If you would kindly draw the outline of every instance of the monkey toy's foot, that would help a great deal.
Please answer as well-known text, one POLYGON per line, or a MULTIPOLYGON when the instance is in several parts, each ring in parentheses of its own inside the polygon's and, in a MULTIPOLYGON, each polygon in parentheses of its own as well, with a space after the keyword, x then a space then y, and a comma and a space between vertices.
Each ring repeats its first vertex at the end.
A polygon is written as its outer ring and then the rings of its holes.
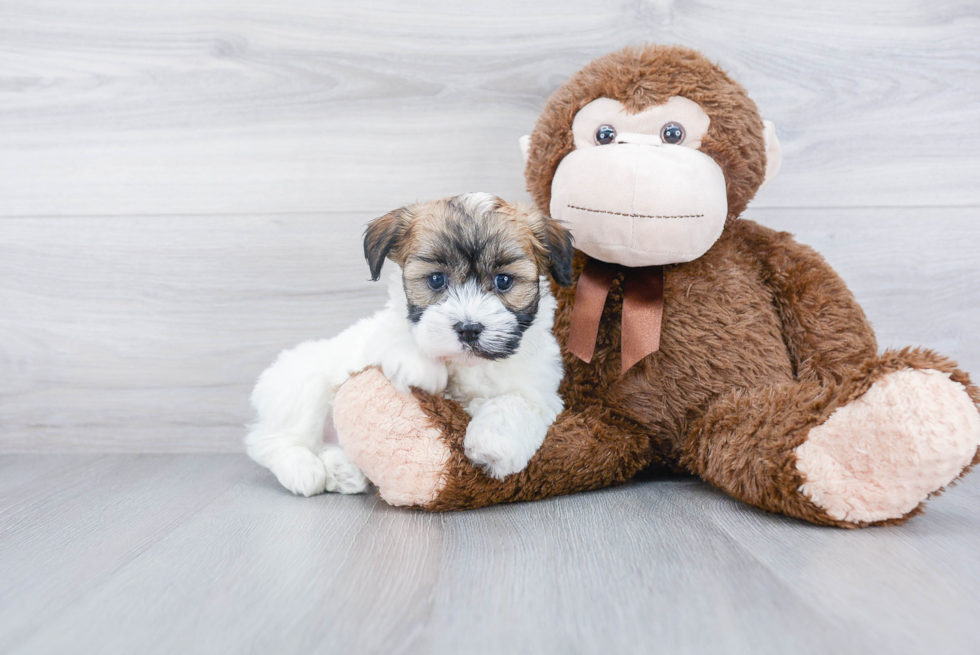
POLYGON ((400 393, 378 369, 368 369, 347 381, 338 392, 335 404, 334 423, 344 452, 378 489, 379 495, 391 505, 424 507, 435 501, 444 485, 451 458, 451 451, 443 439, 441 430, 434 426, 413 395, 400 393), (360 411, 369 406, 371 411, 360 411))
POLYGON ((864 524, 903 518, 918 507, 928 496, 957 478, 975 458, 980 440, 980 414, 963 385, 950 379, 950 374, 935 370, 907 368, 889 373, 875 381, 863 395, 836 410, 824 423, 812 428, 805 442, 796 449, 796 467, 806 480, 799 490, 833 519, 847 523, 864 524))

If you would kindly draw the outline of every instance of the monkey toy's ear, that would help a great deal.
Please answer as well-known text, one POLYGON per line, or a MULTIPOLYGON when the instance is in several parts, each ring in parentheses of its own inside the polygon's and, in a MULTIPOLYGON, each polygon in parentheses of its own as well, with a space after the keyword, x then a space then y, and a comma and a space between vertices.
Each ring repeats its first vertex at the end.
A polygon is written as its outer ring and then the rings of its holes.
POLYGON ((776 174, 779 170, 781 163, 781 147, 775 132, 775 126, 773 122, 768 120, 763 120, 765 145, 766 149, 766 168, 764 180, 760 188, 766 185, 776 174))
POLYGON ((369 265, 372 281, 378 281, 385 258, 396 248, 407 231, 409 222, 407 208, 400 208, 370 222, 365 231, 364 238, 364 255, 369 265))
POLYGON ((519 138, 519 145, 523 158, 524 164, 526 165, 528 161, 531 135, 524 135, 519 138))

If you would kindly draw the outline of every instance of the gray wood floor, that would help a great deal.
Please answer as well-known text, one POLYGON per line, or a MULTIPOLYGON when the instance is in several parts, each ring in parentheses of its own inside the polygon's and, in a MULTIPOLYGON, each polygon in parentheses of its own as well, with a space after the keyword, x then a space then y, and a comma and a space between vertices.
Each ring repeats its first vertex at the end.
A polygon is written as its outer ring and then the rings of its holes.
POLYGON ((281 490, 269 474, 238 455, 0 455, 0 650, 5 653, 207 653, 651 653, 977 653, 975 621, 980 612, 980 478, 969 479, 932 502, 928 512, 902 527, 847 531, 815 527, 750 509, 691 478, 635 483, 625 487, 535 503, 442 515, 392 509, 373 496, 296 498, 281 490))

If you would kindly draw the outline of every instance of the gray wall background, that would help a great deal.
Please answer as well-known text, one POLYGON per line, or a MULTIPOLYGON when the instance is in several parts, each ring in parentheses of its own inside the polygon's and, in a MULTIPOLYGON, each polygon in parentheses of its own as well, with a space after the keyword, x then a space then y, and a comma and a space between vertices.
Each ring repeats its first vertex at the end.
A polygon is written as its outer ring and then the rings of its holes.
POLYGON ((829 2, 700 1, 372 2, 194 0, 142 4, 115 0, 4 0, 0 6, 0 452, 222 452, 239 450, 251 384, 279 350, 308 338, 330 335, 380 305, 384 289, 369 282, 359 249, 364 222, 405 203, 478 189, 526 201, 517 138, 531 129, 546 98, 572 71, 607 51, 647 41, 688 44, 703 51, 745 85, 767 119, 775 120, 784 151, 783 171, 754 201, 746 217, 786 230, 819 249, 852 286, 886 346, 920 344, 938 349, 980 374, 980 277, 975 258, 980 232, 980 8, 976 0, 829 2))

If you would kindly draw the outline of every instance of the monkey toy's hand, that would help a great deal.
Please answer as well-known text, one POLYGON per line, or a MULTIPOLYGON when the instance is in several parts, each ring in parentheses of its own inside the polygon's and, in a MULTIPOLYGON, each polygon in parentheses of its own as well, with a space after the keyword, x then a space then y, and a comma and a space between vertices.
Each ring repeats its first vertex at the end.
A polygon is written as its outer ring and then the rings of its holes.
POLYGON ((445 390, 448 380, 447 368, 443 362, 431 358, 422 353, 414 343, 394 343, 383 353, 380 364, 383 374, 388 378, 398 391, 409 394, 412 386, 433 394, 440 394, 445 390))

